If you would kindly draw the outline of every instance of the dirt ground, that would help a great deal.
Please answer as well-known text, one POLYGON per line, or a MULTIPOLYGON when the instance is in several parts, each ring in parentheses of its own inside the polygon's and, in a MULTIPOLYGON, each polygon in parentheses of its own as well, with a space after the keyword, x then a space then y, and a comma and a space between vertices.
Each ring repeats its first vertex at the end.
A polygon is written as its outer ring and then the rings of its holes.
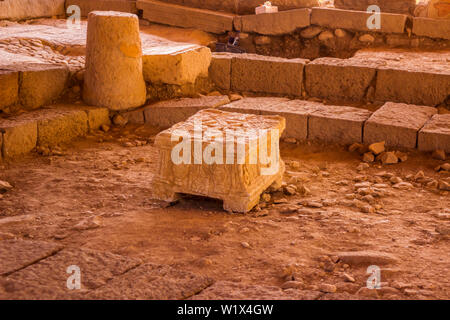
POLYGON ((450 295, 450 265, 449 248, 450 198, 448 193, 425 185, 431 179, 447 179, 450 174, 433 170, 444 161, 430 159, 430 155, 411 152, 406 162, 389 166, 373 165, 359 172, 360 154, 348 152, 345 147, 314 144, 281 144, 283 158, 287 164, 285 183, 297 185, 302 192, 287 196, 283 190, 272 193, 270 199, 248 214, 231 214, 224 211, 220 201, 187 196, 177 203, 167 204, 152 200, 150 182, 156 169, 157 153, 152 144, 158 129, 144 126, 127 126, 107 133, 97 132, 84 139, 63 147, 62 155, 48 157, 33 154, 18 162, 0 164, 0 180, 8 181, 14 188, 0 196, 0 238, 15 238, 42 240, 60 243, 66 246, 106 251, 211 277, 215 282, 228 281, 244 285, 287 287, 286 281, 296 280, 295 289, 322 292, 314 299, 448 299, 450 295), (335 254, 347 251, 388 253, 395 257, 397 262, 381 266, 381 290, 366 290, 367 266, 356 263, 342 263, 335 254), (376 191, 372 198, 356 193, 354 184, 368 182, 376 191), (412 184, 410 189, 395 189, 390 180, 398 182, 397 177, 412 184), (418 171, 423 171, 425 179, 413 181, 418 171), (368 201, 376 212, 366 209, 368 201), (74 227, 87 221, 86 228, 74 227))

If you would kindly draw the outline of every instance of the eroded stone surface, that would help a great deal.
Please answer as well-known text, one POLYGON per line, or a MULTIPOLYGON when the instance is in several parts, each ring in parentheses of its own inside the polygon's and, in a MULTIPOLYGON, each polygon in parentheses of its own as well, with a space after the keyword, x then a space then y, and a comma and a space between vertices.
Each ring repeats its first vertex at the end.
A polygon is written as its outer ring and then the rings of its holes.
POLYGON ((388 33, 402 33, 404 32, 407 16, 398 14, 382 13, 380 15, 381 22, 380 29, 372 30, 367 27, 367 22, 369 18, 373 13, 366 12, 367 8, 362 11, 353 11, 328 8, 313 8, 311 14, 311 24, 318 25, 335 29, 340 28, 359 31, 374 31, 388 33))
POLYGON ((3 140, 2 153, 5 158, 13 158, 27 153, 36 147, 37 139, 37 121, 34 119, 28 119, 21 116, 17 116, 6 119, 0 119, 0 130, 3 134, 3 140))
POLYGON ((227 112, 214 109, 207 109, 199 112, 184 122, 178 124, 158 134, 155 140, 155 145, 159 150, 159 169, 152 182, 153 197, 161 200, 172 201, 176 199, 179 193, 184 193, 210 197, 224 200, 224 210, 238 212, 246 212, 252 209, 259 201, 260 194, 273 183, 280 184, 285 165, 279 157, 279 151, 278 140, 285 127, 285 119, 278 116, 261 116, 227 112), (182 137, 186 147, 182 150, 178 140, 182 137), (260 143, 263 147, 255 148, 260 143), (270 159, 263 156, 265 154, 269 155, 270 159), (267 140, 262 140, 265 135, 267 140), (231 145, 233 150, 228 149, 231 145))
POLYGON ((209 69, 209 77, 219 89, 229 90, 231 85, 231 65, 233 54, 227 53, 213 53, 211 63, 209 69))
POLYGON ((366 123, 364 129, 364 143, 369 144, 381 141, 385 141, 387 146, 394 147, 415 148, 417 143, 417 136, 418 132, 429 119, 436 113, 436 109, 431 107, 411 105, 399 103, 393 103, 389 102, 373 113, 366 123))
POLYGON ((81 282, 82 289, 95 289, 103 285, 112 278, 123 274, 127 271, 141 264, 141 260, 126 257, 106 252, 102 252, 86 249, 65 249, 52 256, 51 256, 12 274, 7 278, 9 279, 36 286, 52 287, 57 291, 68 291, 67 286, 67 280, 68 276, 67 267, 74 265, 79 267, 82 275, 81 282))
POLYGON ((203 30, 209 32, 220 34, 233 29, 233 15, 220 12, 186 7, 178 5, 163 3, 165 2, 150 0, 141 0, 137 2, 138 9, 143 9, 143 17, 149 21, 169 25, 203 30))
POLYGON ((413 20, 413 27, 412 32, 419 36, 424 36, 428 37, 446 39, 450 39, 450 19, 435 19, 429 18, 415 17, 413 20))
POLYGON ((66 0, 65 6, 67 8, 72 5, 76 5, 80 7, 82 17, 87 17, 90 12, 98 10, 99 11, 115 11, 133 13, 137 14, 136 2, 128 0, 94 0, 96 1, 88 0, 66 0))
POLYGON ((12 240, 4 240, 0 242, 0 275, 4 276, 28 266, 55 253, 61 249, 61 246, 53 243, 40 241, 12 240))
POLYGON ((318 291, 302 290, 296 290, 287 292, 278 287, 272 286, 252 285, 240 283, 236 283, 229 281, 219 281, 192 298, 192 300, 316 300, 323 294, 318 291))
POLYGON ((301 96, 304 67, 308 60, 302 59, 288 59, 273 57, 269 57, 252 54, 242 54, 234 57, 232 61, 231 86, 233 90, 240 91, 259 92, 277 94, 284 94, 296 96, 301 96))
POLYGON ((299 28, 307 27, 310 23, 310 9, 295 9, 297 10, 281 11, 276 13, 252 15, 246 15, 239 17, 238 22, 235 21, 235 25, 237 29, 243 32, 263 34, 266 35, 277 35, 290 33, 295 31, 299 28))
POLYGON ((416 4, 416 0, 402 0, 398 1, 388 0, 334 0, 334 6, 337 8, 350 10, 365 11, 371 5, 376 5, 380 8, 382 12, 386 12, 408 14, 412 14, 416 4))
POLYGON ((444 150, 448 153, 450 153, 450 114, 439 114, 433 116, 424 126, 419 132, 418 141, 418 149, 422 151, 434 151, 438 149, 444 150))
POLYGON ((183 98, 159 102, 145 107, 144 110, 145 122, 151 125, 161 128, 166 129, 177 123, 187 120, 191 116, 203 109, 214 108, 229 103, 229 98, 226 96, 206 96, 206 97, 190 99, 191 98, 183 98))
POLYGON ((18 102, 19 82, 19 73, 11 70, 0 70, 0 110, 4 110, 2 109, 18 102))
POLYGON ((87 295, 87 299, 109 300, 126 299, 134 300, 134 299, 157 300, 179 300, 189 298, 212 284, 212 280, 204 276, 196 275, 186 271, 179 270, 163 265, 145 264, 134 269, 121 276, 117 277, 112 280, 105 286, 87 295))
POLYGON ((4 1, 0 2, 0 19, 17 20, 27 19, 31 18, 50 17, 56 15, 64 15, 64 6, 65 0, 41 0, 37 1, 29 0, 15 0, 13 1, 4 1))
POLYGON ((306 65, 306 79, 305 84, 306 90, 310 96, 322 98, 332 101, 361 101, 364 99, 366 92, 376 75, 376 65, 368 64, 363 62, 333 58, 319 58, 306 65))
POLYGON ((261 115, 266 108, 273 105, 277 105, 283 102, 290 101, 286 98, 266 97, 247 97, 220 107, 219 109, 230 112, 236 112, 252 114, 261 115))
POLYGON ((198 77, 208 77, 208 70, 211 60, 211 53, 210 48, 193 45, 188 49, 184 44, 181 50, 177 50, 174 47, 162 48, 153 47, 148 49, 144 49, 143 56, 143 64, 144 80, 156 83, 160 82, 170 84, 175 84, 182 85, 188 83, 194 83, 198 77))
POLYGON ((137 16, 133 14, 108 11, 94 11, 89 14, 87 41, 86 68, 84 79, 83 99, 87 104, 105 107, 114 110, 120 110, 138 107, 144 104, 146 100, 146 88, 143 76, 142 61, 142 51, 139 33, 139 22, 137 16))
POLYGON ((333 106, 316 104, 311 108, 316 108, 311 113, 309 117, 309 122, 308 137, 309 139, 342 144, 350 144, 356 142, 362 142, 362 133, 364 122, 369 118, 372 113, 367 110, 358 108, 341 106, 333 106))

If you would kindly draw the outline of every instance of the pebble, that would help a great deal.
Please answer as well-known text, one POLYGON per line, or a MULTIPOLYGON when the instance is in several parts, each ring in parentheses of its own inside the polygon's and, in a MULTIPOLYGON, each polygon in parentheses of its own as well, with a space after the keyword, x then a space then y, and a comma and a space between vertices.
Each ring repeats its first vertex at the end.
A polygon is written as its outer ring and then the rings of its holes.
POLYGON ((397 184, 403 182, 403 181, 400 177, 394 176, 390 178, 389 181, 393 184, 397 184))
POLYGON ((405 153, 400 151, 395 151, 394 153, 396 157, 397 157, 400 162, 404 162, 407 161, 408 157, 409 156, 405 153))
POLYGON ((365 205, 360 208, 361 212, 366 213, 373 213, 375 212, 375 208, 370 205, 365 205))
POLYGON ((313 208, 322 208, 323 206, 323 204, 321 202, 312 200, 307 200, 305 201, 301 201, 300 204, 306 207, 313 208))
POLYGON ((6 181, 0 180, 0 193, 4 193, 12 189, 13 188, 10 183, 6 181))
POLYGON ((368 153, 364 153, 363 158, 362 160, 367 163, 371 163, 374 162, 375 158, 375 156, 370 152, 366 152, 368 153))
POLYGON ((322 32, 322 28, 317 26, 310 26, 310 27, 303 29, 300 33, 300 34, 302 38, 306 38, 308 39, 316 37, 318 34, 322 32))
POLYGON ((318 37, 319 40, 322 41, 326 41, 331 39, 334 38, 333 32, 332 34, 331 32, 327 30, 322 32, 321 32, 319 36, 318 37))
POLYGON ((338 290, 337 289, 335 285, 327 284, 321 284, 318 286, 319 290, 320 291, 326 293, 334 293, 338 290))
POLYGON ((281 287, 283 290, 286 289, 298 289, 303 287, 303 283, 299 281, 287 281, 283 283, 281 287))
POLYGON ((347 282, 351 282, 353 283, 355 282, 355 278, 352 276, 346 273, 343 273, 344 280, 347 282))
POLYGON ((444 181, 440 181, 438 185, 439 190, 448 191, 450 191, 450 185, 449 183, 444 181))
POLYGON ((118 126, 125 126, 128 122, 129 121, 122 116, 123 115, 117 114, 113 117, 113 123, 118 126))
POLYGON ((74 230, 81 231, 99 228, 101 225, 101 217, 97 216, 95 216, 86 219, 77 224, 73 227, 74 230))
POLYGON ((369 168, 370 166, 366 163, 360 163, 356 169, 358 171, 362 171, 369 168))
POLYGON ((399 182, 401 183, 394 184, 393 187, 394 188, 402 190, 407 190, 413 188, 413 185, 411 183, 405 182, 399 182))
POLYGON ((348 151, 351 152, 355 152, 355 151, 361 154, 365 153, 367 151, 367 147, 360 143, 353 143, 353 144, 349 146, 348 151))
POLYGON ((394 164, 398 163, 398 158, 395 154, 394 152, 383 152, 376 158, 379 159, 382 163, 383 164, 394 164))
POLYGON ((369 145, 369 150, 375 154, 376 155, 378 155, 385 151, 385 141, 381 141, 383 142, 372 143, 374 144, 369 145))
POLYGON ((247 242, 241 242, 241 246, 244 248, 250 248, 251 247, 249 243, 247 242))
POLYGON ((261 199, 265 202, 269 202, 271 199, 271 195, 267 193, 263 193, 265 194, 262 194, 261 199))

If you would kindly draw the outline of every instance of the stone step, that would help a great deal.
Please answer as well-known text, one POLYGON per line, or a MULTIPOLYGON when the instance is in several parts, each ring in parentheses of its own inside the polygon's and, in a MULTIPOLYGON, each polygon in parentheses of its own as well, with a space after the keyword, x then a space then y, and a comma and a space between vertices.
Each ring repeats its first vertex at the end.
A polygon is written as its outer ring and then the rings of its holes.
POLYGON ((58 16, 63 16, 65 13, 64 8, 65 0, 41 0, 37 1, 21 0, 17 0, 13 1, 0 1, 0 20, 4 19, 13 20, 22 20, 26 19, 47 17, 58 16))
POLYGON ((152 22, 174 26, 188 28, 200 29, 201 30, 217 34, 221 34, 233 30, 233 23, 234 15, 210 10, 193 8, 151 0, 137 0, 137 8, 143 11, 143 18, 152 22))
POLYGON ((320 58, 313 61, 302 59, 287 59, 249 54, 213 53, 209 74, 211 79, 216 85, 218 89, 257 93, 315 97, 338 103, 357 102, 399 102, 419 105, 436 106, 444 102, 450 93, 450 53, 446 51, 424 52, 393 50, 359 50, 353 57, 348 59, 330 58, 320 58))
POLYGON ((81 16, 86 17, 92 11, 115 11, 132 13, 137 14, 136 1, 128 0, 66 0, 65 5, 66 9, 70 6, 75 5, 79 7, 81 11, 81 16))
POLYGON ((446 114, 436 114, 437 108, 388 102, 373 113, 365 109, 355 107, 326 105, 318 102, 299 100, 290 100, 283 98, 246 98, 218 107, 225 111, 265 115, 279 115, 286 118, 286 129, 283 137, 296 139, 301 141, 308 140, 316 140, 330 143, 349 144, 356 142, 368 144, 376 142, 385 141, 388 147, 408 149, 418 149, 424 151, 432 151, 437 149, 450 150, 450 116, 446 114))
POLYGON ((416 17, 413 20, 413 25, 412 32, 416 35, 420 36, 424 36, 432 38, 437 38, 450 40, 450 20, 446 19, 437 19, 416 17))
POLYGON ((341 9, 353 10, 366 11, 368 7, 372 5, 376 5, 380 8, 382 12, 398 13, 405 14, 413 14, 416 4, 416 0, 403 0, 399 1, 391 0, 334 0, 334 7, 341 9))
POLYGON ((107 108, 102 108, 78 105, 53 105, 47 108, 28 112, 7 118, 0 118, 1 149, 3 158, 8 159, 23 155, 30 152, 38 146, 49 147, 54 147, 60 144, 69 142, 74 139, 85 135, 91 130, 97 129, 103 124, 110 124, 109 112, 107 108))

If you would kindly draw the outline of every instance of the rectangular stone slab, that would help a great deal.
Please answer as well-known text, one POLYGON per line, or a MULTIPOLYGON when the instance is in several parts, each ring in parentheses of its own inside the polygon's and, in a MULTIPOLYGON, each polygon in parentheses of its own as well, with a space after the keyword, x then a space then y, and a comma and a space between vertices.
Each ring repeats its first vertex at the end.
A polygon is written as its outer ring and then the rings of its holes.
POLYGON ((198 29, 212 33, 221 34, 233 30, 233 23, 234 15, 215 11, 192 8, 151 0, 139 0, 137 3, 137 8, 143 10, 143 18, 152 22, 181 27, 198 29))
POLYGON ((68 68, 65 66, 50 65, 42 64, 29 64, 22 67, 21 66, 19 96, 20 104, 28 109, 35 109, 52 103, 59 97, 65 88, 69 73, 68 68))
POLYGON ((181 85, 189 83, 194 83, 198 77, 208 77, 208 70, 211 60, 211 52, 209 48, 196 45, 178 45, 180 46, 156 47, 149 48, 143 50, 143 67, 144 79, 149 82, 156 83, 161 83, 181 85))
POLYGON ((24 268, 61 250, 61 246, 51 242, 18 240, 4 240, 0 242, 0 275, 5 276, 24 268))
POLYGON ((232 58, 231 88, 236 91, 243 92, 256 92, 300 96, 302 90, 303 72, 305 65, 308 61, 304 59, 287 59, 275 57, 270 57, 252 54, 241 54, 232 58))
POLYGON ((82 110, 76 110, 53 108, 55 109, 49 109, 39 110, 38 131, 37 145, 42 146, 56 146, 62 143, 68 142, 78 137, 86 135, 88 131, 88 117, 86 112, 82 110))
POLYGON ((200 292, 212 284, 213 280, 205 276, 197 275, 190 272, 175 269, 171 267, 163 265, 145 264, 134 269, 121 276, 113 278, 107 285, 96 290, 88 294, 85 298, 96 300, 133 300, 137 299, 142 300, 179 300, 186 299, 200 292))
POLYGON ((103 125, 110 125, 111 123, 109 115, 109 111, 107 108, 97 107, 91 107, 85 106, 87 107, 82 107, 83 109, 87 114, 88 124, 89 130, 97 130, 103 125))
POLYGON ((218 108, 221 110, 229 112, 236 112, 252 114, 261 115, 267 110, 267 108, 273 105, 277 105, 283 102, 290 101, 286 98, 270 97, 245 97, 245 98, 235 101, 229 104, 224 105, 218 108))
POLYGON ((417 144, 417 136, 418 132, 429 119, 436 113, 436 109, 431 107, 411 105, 399 103, 394 103, 388 102, 379 109, 375 111, 366 123, 364 127, 364 144, 371 144, 376 142, 385 141, 387 146, 391 147, 416 148, 417 144))
POLYGON ((310 9, 294 9, 296 10, 282 11, 275 13, 252 15, 245 15, 235 19, 235 26, 237 30, 248 33, 256 33, 266 35, 278 35, 291 33, 297 30, 297 29, 306 27, 310 25, 310 9))
POLYGON ((333 29, 340 28, 358 31, 390 33, 404 33, 407 17, 406 15, 386 13, 381 12, 380 17, 381 21, 380 25, 380 29, 369 29, 367 26, 367 21, 372 14, 364 11, 355 11, 327 8, 313 8, 311 14, 311 24, 331 28, 333 29))
POLYGON ((358 108, 342 106, 333 106, 316 104, 309 117, 308 139, 341 144, 350 144, 356 142, 362 142, 363 138, 362 137, 364 122, 369 118, 372 113, 367 110, 358 108))
POLYGON ((37 121, 31 117, 27 117, 26 114, 5 119, 0 119, 0 130, 3 134, 3 140, 2 153, 5 158, 13 158, 28 153, 37 146, 37 121))
POLYGON ((415 35, 428 37, 435 38, 445 39, 450 40, 450 20, 446 19, 433 19, 429 18, 415 17, 413 20, 413 26, 412 31, 415 35))
POLYGON ((230 90, 231 82, 231 66, 232 58, 235 54, 227 53, 213 53, 212 56, 211 63, 209 69, 209 77, 216 86, 220 89, 226 90, 230 90))
POLYGON ((273 184, 281 185, 282 177, 284 170, 284 164, 279 157, 279 151, 278 140, 285 127, 285 119, 278 116, 264 116, 227 112, 216 109, 207 109, 198 112, 184 122, 179 123, 157 135, 154 146, 158 149, 159 157, 158 173, 154 175, 152 182, 152 198, 167 201, 174 201, 183 193, 209 197, 223 200, 224 209, 233 212, 248 212, 258 203, 261 193, 273 184), (270 159, 261 156, 268 153, 270 159))
POLYGON ((439 149, 445 150, 446 153, 450 153, 450 114, 435 114, 430 120, 426 122, 422 129, 419 131, 418 142, 418 149, 422 151, 433 151, 439 149))
POLYGON ((163 101, 144 107, 144 117, 146 123, 163 129, 169 128, 177 123, 187 120, 191 116, 201 110, 211 108, 215 108, 230 102, 228 96, 206 96, 201 98, 185 98, 163 101))
POLYGON ((371 5, 376 5, 380 8, 382 12, 398 13, 405 14, 412 14, 416 5, 416 0, 334 0, 334 6, 337 8, 342 9, 362 11, 367 11, 367 8, 371 5))
POLYGON ((15 0, 11 1, 0 1, 0 20, 6 19, 9 20, 21 20, 33 18, 51 17, 57 15, 64 15, 64 0, 41 0, 37 1, 19 0, 15 0))
POLYGON ((306 65, 305 87, 309 96, 316 97, 338 102, 343 101, 363 101, 367 91, 372 82, 375 78, 376 72, 376 65, 372 65, 368 63, 343 59, 333 58, 319 58, 306 65))
POLYGON ((0 110, 4 110, 2 109, 18 102, 19 82, 19 73, 16 71, 4 70, 0 70, 0 110))
POLYGON ((137 14, 136 1, 126 0, 66 0, 65 7, 66 5, 66 9, 72 5, 76 5, 80 7, 81 11, 81 16, 86 17, 92 11, 114 11, 134 13, 137 14))

